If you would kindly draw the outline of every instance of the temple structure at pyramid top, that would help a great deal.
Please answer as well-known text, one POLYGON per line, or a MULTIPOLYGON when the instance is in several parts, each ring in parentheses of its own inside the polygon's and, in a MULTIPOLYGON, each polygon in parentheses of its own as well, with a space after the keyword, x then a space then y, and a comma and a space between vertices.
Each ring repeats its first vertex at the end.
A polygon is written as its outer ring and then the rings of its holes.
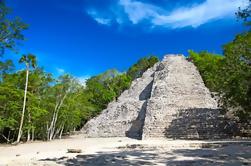
POLYGON ((102 111, 100 115, 87 122, 81 131, 88 137, 129 137, 139 139, 145 139, 154 137, 158 137, 186 139, 197 139, 220 138, 228 136, 223 132, 223 123, 224 119, 219 113, 217 102, 211 97, 211 93, 206 87, 198 71, 192 62, 187 61, 183 55, 166 55, 161 62, 158 63, 144 73, 141 78, 134 80, 130 88, 121 94, 117 101, 111 102, 106 109, 102 111))

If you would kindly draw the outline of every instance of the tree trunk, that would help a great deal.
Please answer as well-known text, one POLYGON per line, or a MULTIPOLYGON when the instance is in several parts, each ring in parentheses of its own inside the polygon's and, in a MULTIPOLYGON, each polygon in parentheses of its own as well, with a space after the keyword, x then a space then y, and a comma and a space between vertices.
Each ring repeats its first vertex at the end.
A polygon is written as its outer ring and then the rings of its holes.
POLYGON ((47 141, 49 137, 49 130, 48 123, 47 121, 46 127, 47 137, 47 141))
POLYGON ((28 123, 29 125, 27 133, 27 142, 29 142, 31 138, 31 131, 30 133, 31 129, 30 126, 31 128, 31 115, 29 109, 28 111, 28 123))
POLYGON ((30 129, 28 129, 27 134, 27 140, 25 141, 29 142, 30 140, 30 129))
POLYGON ((8 140, 10 140, 10 135, 11 131, 9 129, 8 134, 8 140))
POLYGON ((35 128, 33 126, 32 131, 32 141, 34 141, 35 133, 35 128))
POLYGON ((7 137, 2 134, 1 135, 7 142, 8 144, 10 141, 7 137))
POLYGON ((59 139, 63 138, 62 137, 63 132, 64 128, 64 124, 63 124, 60 132, 59 139))
POLYGON ((24 97, 23 106, 21 118, 19 129, 18 135, 17 137, 17 141, 15 142, 19 143, 22 135, 22 130, 24 118, 26 104, 27 92, 28 85, 29 69, 29 64, 26 64, 26 79, 25 86, 24 97))
POLYGON ((58 105, 57 101, 54 109, 53 115, 50 125, 49 129, 47 126, 48 129, 47 130, 48 134, 47 135, 47 140, 50 141, 51 140, 53 135, 52 136, 53 130, 53 128, 56 114, 58 105))
POLYGON ((67 91, 66 93, 60 101, 56 103, 54 111, 52 120, 50 126, 48 130, 48 140, 50 141, 55 138, 56 126, 58 115, 60 109, 63 104, 64 101, 67 95, 67 91))
POLYGON ((52 130, 53 125, 55 117, 56 112, 58 105, 57 101, 53 112, 53 116, 49 127, 48 123, 47 126, 47 140, 50 141, 52 130))

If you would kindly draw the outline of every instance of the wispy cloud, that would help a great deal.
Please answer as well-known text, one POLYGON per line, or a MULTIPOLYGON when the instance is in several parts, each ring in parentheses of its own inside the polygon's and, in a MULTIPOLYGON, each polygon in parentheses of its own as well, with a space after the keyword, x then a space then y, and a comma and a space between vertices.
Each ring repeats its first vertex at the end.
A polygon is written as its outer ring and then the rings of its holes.
POLYGON ((112 20, 109 18, 104 18, 106 17, 97 11, 93 9, 89 9, 88 11, 87 9, 87 12, 97 23, 105 25, 110 25, 112 20))
POLYGON ((160 14, 153 18, 151 22, 155 25, 166 26, 170 26, 176 28, 189 26, 196 27, 211 21, 216 20, 232 17, 236 14, 235 13, 238 9, 238 7, 243 6, 243 2, 240 0, 208 0, 203 3, 198 5, 193 6, 189 8, 179 8, 173 11, 169 14, 168 15, 164 15, 160 14))
MULTIPOLYGON (((235 13, 238 9, 238 7, 242 7, 246 5, 247 0, 207 0, 201 3, 197 4, 191 4, 188 6, 180 6, 177 8, 164 8, 160 6, 153 4, 147 3, 137 0, 117 0, 115 4, 113 4, 108 8, 101 12, 98 10, 93 9, 91 10, 87 10, 87 13, 95 20, 100 24, 109 25, 116 23, 121 25, 128 24, 139 24, 143 22, 147 22, 152 27, 160 27, 181 28, 190 26, 195 28, 206 23, 217 20, 230 18, 235 16, 234 12, 235 13)), ((171 3, 170 1, 167 2, 171 3)))
POLYGON ((124 11, 128 16, 129 20, 134 24, 136 24, 145 19, 149 19, 150 20, 154 18, 155 17, 157 17, 159 12, 161 12, 161 9, 158 7, 150 4, 144 3, 138 1, 126 0, 119 0, 119 5, 121 5, 123 7, 124 11))

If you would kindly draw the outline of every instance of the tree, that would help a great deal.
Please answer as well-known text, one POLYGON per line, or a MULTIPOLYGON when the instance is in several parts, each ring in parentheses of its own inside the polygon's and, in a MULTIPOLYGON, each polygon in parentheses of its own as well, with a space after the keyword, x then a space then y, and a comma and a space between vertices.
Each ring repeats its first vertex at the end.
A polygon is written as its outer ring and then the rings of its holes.
POLYGON ((16 142, 19 143, 22 135, 22 130, 24 118, 26 104, 27 92, 29 77, 29 73, 30 67, 31 67, 35 68, 36 66, 36 57, 34 55, 30 54, 26 55, 23 55, 19 61, 19 63, 24 63, 26 67, 26 78, 25 85, 24 96, 23 107, 21 117, 19 131, 18 133, 17 140, 16 142))
POLYGON ((5 49, 6 49, 16 50, 16 43, 21 40, 24 40, 24 36, 22 33, 22 31, 28 28, 27 24, 23 23, 20 18, 17 17, 12 20, 8 19, 7 20, 7 16, 10 12, 10 9, 6 7, 4 0, 1 0, 0 3, 0 56, 4 54, 5 49))
POLYGON ((233 41, 229 43, 224 46, 224 56, 225 56, 221 70, 221 74, 220 76, 222 85, 221 90, 223 97, 222 99, 225 106, 228 107, 233 107, 238 108, 237 114, 241 121, 246 121, 250 120, 251 116, 251 49, 250 51, 251 45, 251 32, 247 32, 242 34, 236 36, 236 37, 233 41))
POLYGON ((108 80, 105 82, 106 86, 110 88, 113 92, 115 92, 117 98, 123 91, 124 91, 130 87, 132 81, 130 75, 129 77, 126 73, 122 73, 124 74, 121 74, 117 76, 110 80, 108 80))
POLYGON ((106 72, 102 74, 101 75, 95 76, 87 80, 86 85, 87 92, 89 95, 89 100, 92 104, 96 105, 98 109, 97 112, 101 111, 102 109, 106 108, 107 104, 113 100, 116 96, 115 92, 114 92, 110 86, 110 84, 107 84, 108 80, 112 78, 108 77, 107 76, 105 80, 103 76, 103 74, 107 75, 106 74, 106 72))
POLYGON ((151 57, 146 57, 142 58, 135 64, 128 69, 127 74, 128 75, 133 79, 131 80, 133 80, 142 76, 142 75, 147 69, 151 67, 160 60, 155 56, 149 56, 151 57))
POLYGON ((53 114, 50 123, 51 124, 47 126, 47 140, 51 140, 55 138, 57 134, 57 132, 56 127, 59 114, 60 111, 63 106, 64 103, 70 93, 74 91, 75 85, 74 87, 75 80, 69 75, 64 75, 59 78, 58 82, 55 86, 51 88, 53 94, 56 98, 54 99, 55 103, 53 111, 53 114))
POLYGON ((1 81, 0 86, 0 128, 1 142, 5 141, 6 142, 13 142, 15 138, 16 140, 15 134, 16 136, 16 130, 19 123, 20 117, 19 113, 22 108, 23 91, 19 88, 17 88, 20 81, 21 74, 17 73, 13 73, 15 74, 6 74, 3 80, 1 81))
POLYGON ((224 58, 222 55, 214 54, 204 51, 197 53, 191 50, 189 50, 189 58, 197 67, 207 87, 209 88, 211 92, 215 92, 219 91, 221 84, 219 81, 219 73, 221 70, 222 63, 224 58))
POLYGON ((44 116, 49 112, 43 107, 42 106, 42 102, 44 99, 46 90, 49 88, 49 84, 53 81, 51 74, 49 74, 45 72, 40 68, 36 68, 36 69, 31 72, 30 72, 29 76, 28 95, 27 108, 28 118, 27 116, 28 124, 27 122, 25 126, 24 124, 25 131, 27 132, 27 141, 34 140, 35 136, 35 130, 42 127, 38 126, 43 124, 44 123, 40 120, 44 119, 44 116))
MULTIPOLYGON (((51 74, 38 67, 32 70, 30 69, 35 67, 36 58, 30 55, 23 55, 19 63, 24 63, 26 67, 24 70, 10 70, 13 68, 10 62, 0 63, 0 69, 3 76, 0 82, 0 142, 14 142, 18 137, 18 141, 26 139, 26 141, 37 139, 42 140, 51 140, 57 138, 61 138, 62 135, 68 134, 73 131, 81 129, 84 124, 91 118, 100 113, 100 111, 106 108, 108 103, 116 99, 124 90, 128 89, 132 81, 131 77, 126 73, 121 73, 114 69, 105 72, 91 78, 87 81, 86 86, 82 86, 75 78, 70 75, 64 75, 54 79, 51 74)), ((154 64, 149 59, 143 63, 145 71, 146 69, 154 64)), ((138 69, 143 69, 139 65, 138 69)))
POLYGON ((0 61, 0 79, 4 77, 4 75, 13 70, 14 69, 14 65, 12 60, 7 60, 4 62, 0 61))

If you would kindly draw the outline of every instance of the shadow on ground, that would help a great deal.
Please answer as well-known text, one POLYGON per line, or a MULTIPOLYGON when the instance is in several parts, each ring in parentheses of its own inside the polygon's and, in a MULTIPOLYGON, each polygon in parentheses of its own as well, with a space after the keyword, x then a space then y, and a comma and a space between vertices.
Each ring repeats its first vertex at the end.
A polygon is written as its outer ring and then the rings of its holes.
POLYGON ((180 166, 187 166, 194 165, 198 166, 205 165, 251 165, 251 147, 250 143, 233 143, 231 144, 211 144, 211 148, 208 144, 206 148, 202 147, 195 149, 188 148, 188 149, 183 148, 183 149, 170 150, 170 148, 158 147, 152 148, 148 147, 136 147, 138 146, 126 147, 120 148, 121 151, 106 152, 98 152, 97 154, 85 155, 78 155, 72 159, 63 158, 46 159, 42 161, 51 161, 68 166, 82 165, 89 166, 123 166, 134 165, 138 166, 145 165, 157 165, 180 166))

